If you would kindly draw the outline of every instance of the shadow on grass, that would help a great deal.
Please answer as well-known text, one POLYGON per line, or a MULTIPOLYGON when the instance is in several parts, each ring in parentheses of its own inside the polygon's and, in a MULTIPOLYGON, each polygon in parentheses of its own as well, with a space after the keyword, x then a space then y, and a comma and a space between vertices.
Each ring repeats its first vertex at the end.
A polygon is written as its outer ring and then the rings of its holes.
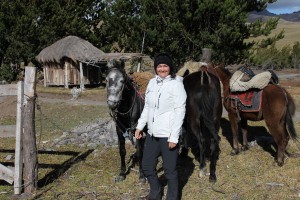
MULTIPOLYGON (((180 156, 178 157, 178 161, 177 166, 179 183, 178 188, 178 199, 181 199, 182 197, 182 192, 185 185, 187 184, 190 177, 193 173, 195 166, 195 165, 193 162, 193 158, 192 158, 187 155, 180 156)), ((159 176, 159 181, 161 185, 163 188, 167 187, 167 180, 163 173, 162 175, 159 176)), ((157 172, 159 172, 163 171, 163 167, 162 167, 158 169, 157 172)), ((166 196, 168 194, 163 194, 163 196, 166 196)))
MULTIPOLYGON (((70 151, 59 151, 61 152, 55 151, 38 151, 38 154, 42 154, 63 155, 67 155, 72 156, 72 157, 61 164, 47 164, 39 163, 39 168, 53 168, 53 169, 50 173, 46 174, 43 178, 38 181, 38 188, 41 188, 51 183, 57 179, 63 174, 73 165, 86 159, 88 155, 89 155, 95 150, 86 150, 88 151, 82 153, 78 152, 70 151)), ((0 152, 5 153, 10 153, 14 154, 15 152, 14 150, 4 149, 0 149, 0 152)), ((1 162, 1 164, 5 166, 9 166, 13 167, 14 166, 14 162, 1 162)), ((0 180, 0 186, 12 186, 12 185, 3 180, 0 180)))
POLYGON ((45 164, 39 163, 39 168, 53 168, 53 171, 52 171, 46 175, 41 179, 38 182, 38 187, 40 188, 45 186, 51 183, 57 179, 63 174, 73 165, 86 159, 88 155, 89 155, 95 150, 90 149, 85 152, 82 153, 70 151, 56 152, 58 151, 39 151, 39 154, 47 154, 64 155, 68 155, 72 156, 72 157, 61 164, 45 164))
MULTIPOLYGON (((273 139, 273 138, 268 131, 264 126, 249 126, 249 124, 247 129, 248 131, 248 143, 256 142, 259 146, 263 148, 263 150, 267 152, 272 156, 276 158, 277 145, 276 144, 273 139)), ((232 148, 233 144, 233 139, 231 127, 230 123, 227 119, 223 118, 221 120, 221 133, 226 139, 231 146, 232 148)), ((240 144, 242 144, 242 137, 241 132, 239 132, 238 139, 240 144)))

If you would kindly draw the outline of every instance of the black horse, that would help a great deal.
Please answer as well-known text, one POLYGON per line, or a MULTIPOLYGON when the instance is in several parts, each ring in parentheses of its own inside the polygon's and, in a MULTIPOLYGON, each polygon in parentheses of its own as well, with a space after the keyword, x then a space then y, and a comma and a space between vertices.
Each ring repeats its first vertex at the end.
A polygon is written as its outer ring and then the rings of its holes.
MULTIPOLYGON (((192 73, 184 77, 183 83, 187 94, 186 109, 186 115, 184 123, 184 128, 186 131, 183 135, 183 139, 185 147, 190 147, 196 159, 199 159, 200 167, 200 171, 199 175, 201 176, 205 175, 206 159, 210 159, 210 173, 209 180, 212 182, 216 182, 216 164, 220 154, 219 142, 220 138, 218 134, 219 131, 222 112, 221 89, 218 77, 204 70, 200 70, 200 71, 192 73)), ((183 151, 187 152, 187 148, 183 148, 183 151)))
POLYGON ((106 90, 107 88, 107 104, 110 109, 112 117, 116 124, 116 129, 118 136, 119 153, 121 158, 121 170, 117 181, 123 181, 126 177, 126 167, 125 158, 126 154, 125 141, 126 137, 128 137, 134 145, 135 142, 136 152, 132 156, 134 165, 138 162, 139 164, 140 180, 144 182, 145 178, 141 166, 142 154, 144 139, 134 141, 134 132, 139 118, 143 109, 144 105, 144 100, 137 90, 136 86, 133 82, 127 75, 124 68, 124 61, 112 59, 107 64, 109 72, 106 79, 107 81, 106 90))

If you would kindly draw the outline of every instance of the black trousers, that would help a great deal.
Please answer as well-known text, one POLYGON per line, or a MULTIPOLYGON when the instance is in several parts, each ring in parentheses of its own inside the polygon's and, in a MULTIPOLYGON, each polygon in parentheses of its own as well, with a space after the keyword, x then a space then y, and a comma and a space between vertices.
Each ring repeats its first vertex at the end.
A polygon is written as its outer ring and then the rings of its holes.
POLYGON ((142 164, 143 171, 147 179, 150 186, 149 199, 161 199, 161 186, 158 179, 156 168, 158 157, 162 155, 163 162, 164 174, 168 182, 168 187, 166 199, 169 200, 178 200, 178 178, 177 165, 178 153, 179 149, 178 144, 174 149, 169 149, 168 144, 167 138, 161 138, 153 137, 147 134, 144 146, 144 150, 142 164))

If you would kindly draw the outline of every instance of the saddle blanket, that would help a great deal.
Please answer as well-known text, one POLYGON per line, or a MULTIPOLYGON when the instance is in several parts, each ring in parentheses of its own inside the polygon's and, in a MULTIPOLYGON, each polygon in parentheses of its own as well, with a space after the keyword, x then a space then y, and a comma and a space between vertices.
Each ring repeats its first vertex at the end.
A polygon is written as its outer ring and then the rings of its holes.
POLYGON ((230 100, 231 98, 231 103, 233 107, 237 107, 238 110, 245 112, 259 112, 261 108, 262 98, 262 90, 252 89, 254 90, 250 90, 243 92, 232 92, 229 96, 230 100))

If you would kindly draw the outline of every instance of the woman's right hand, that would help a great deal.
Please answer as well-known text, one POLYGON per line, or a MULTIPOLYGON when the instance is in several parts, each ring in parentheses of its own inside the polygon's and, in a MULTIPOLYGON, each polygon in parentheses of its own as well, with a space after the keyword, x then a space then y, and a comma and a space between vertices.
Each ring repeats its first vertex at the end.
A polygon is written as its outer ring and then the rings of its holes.
POLYGON ((135 138, 137 139, 141 139, 143 134, 142 130, 136 129, 135 134, 135 138))

